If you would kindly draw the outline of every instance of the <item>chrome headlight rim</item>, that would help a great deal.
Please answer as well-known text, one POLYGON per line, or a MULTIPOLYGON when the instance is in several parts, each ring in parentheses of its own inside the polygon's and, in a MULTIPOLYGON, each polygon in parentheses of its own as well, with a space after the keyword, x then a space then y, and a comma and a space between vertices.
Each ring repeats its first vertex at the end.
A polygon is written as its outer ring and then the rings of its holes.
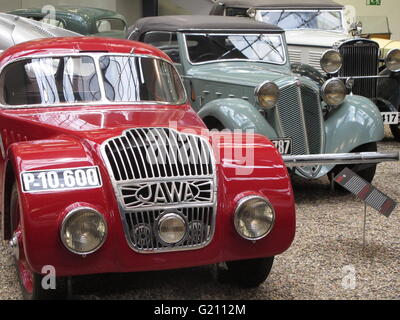
POLYGON ((157 219, 157 223, 155 224, 156 230, 155 235, 156 233, 156 238, 163 243, 168 246, 176 246, 178 245, 186 239, 188 231, 188 224, 185 218, 178 213, 174 211, 168 211, 163 214, 157 219), (163 238, 161 234, 161 227, 162 223, 171 217, 175 217, 178 218, 184 227, 185 230, 182 237, 181 237, 179 241, 175 242, 169 242, 164 239, 163 238))
POLYGON ((398 68, 394 69, 393 70, 388 67, 388 63, 389 59, 394 53, 398 53, 400 58, 400 49, 394 48, 387 53, 387 54, 385 58, 385 64, 388 70, 392 72, 400 72, 400 60, 399 58, 399 63, 398 68))
POLYGON ((347 95, 347 91, 346 86, 343 81, 337 78, 333 78, 326 81, 321 88, 321 94, 324 101, 327 105, 336 107, 341 105, 345 100, 347 95), (326 91, 327 87, 334 82, 340 83, 343 89, 343 99, 338 103, 333 103, 329 102, 327 98, 326 91))
POLYGON ((60 237, 63 244, 66 249, 71 252, 78 255, 82 256, 86 256, 93 253, 97 252, 104 244, 107 238, 108 234, 108 226, 106 221, 104 217, 100 212, 95 209, 91 207, 84 206, 82 207, 83 206, 73 209, 66 214, 61 224, 60 231, 60 237), (65 232, 66 227, 67 223, 72 216, 77 214, 80 211, 86 211, 90 211, 98 215, 101 219, 104 225, 105 229, 103 237, 101 241, 95 248, 89 251, 83 252, 78 251, 73 249, 74 248, 69 247, 65 240, 63 235, 65 232))
POLYGON ((263 239, 269 235, 273 229, 275 224, 276 216, 275 210, 273 206, 270 201, 266 198, 262 196, 253 194, 254 195, 249 195, 242 198, 237 202, 236 208, 234 214, 234 225, 235 229, 239 236, 243 238, 244 239, 251 241, 257 241, 263 239), (239 228, 237 222, 237 216, 240 210, 246 202, 256 199, 257 199, 262 201, 266 203, 271 210, 272 212, 272 222, 269 227, 266 233, 258 237, 248 237, 242 234, 239 230, 239 228))
POLYGON ((263 109, 270 110, 276 107, 277 104, 280 96, 280 90, 278 86, 275 82, 268 80, 259 85, 255 90, 254 95, 259 106, 263 108, 263 109), (277 92, 274 103, 268 106, 263 104, 260 98, 260 94, 262 89, 267 85, 272 86, 274 90, 278 91, 277 92))
POLYGON ((328 49, 330 50, 326 50, 322 55, 320 59, 320 65, 323 71, 331 75, 333 75, 339 72, 343 65, 343 57, 340 53, 339 51, 332 49, 328 49), (330 70, 323 64, 324 58, 326 58, 328 54, 335 54, 339 56, 340 61, 340 65, 338 65, 335 69, 331 70, 330 70))

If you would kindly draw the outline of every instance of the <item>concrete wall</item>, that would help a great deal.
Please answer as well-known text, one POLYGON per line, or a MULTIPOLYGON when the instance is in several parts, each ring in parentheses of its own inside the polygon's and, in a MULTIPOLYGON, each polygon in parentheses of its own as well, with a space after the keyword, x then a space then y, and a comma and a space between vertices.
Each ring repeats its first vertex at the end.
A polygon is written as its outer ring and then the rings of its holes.
POLYGON ((367 6, 367 0, 334 0, 344 5, 351 5, 355 7, 358 16, 368 16, 371 24, 375 22, 373 17, 382 17, 387 16, 388 18, 390 30, 392 33, 392 39, 400 40, 400 21, 399 17, 400 9, 400 0, 381 0, 381 6, 367 6))
MULTIPOLYGON (((125 16, 128 22, 128 26, 132 25, 138 19, 142 17, 143 8, 142 7, 142 0, 116 0, 116 9, 113 9, 116 11, 121 14, 125 16)), ((102 1, 104 0, 99 0, 102 1)))

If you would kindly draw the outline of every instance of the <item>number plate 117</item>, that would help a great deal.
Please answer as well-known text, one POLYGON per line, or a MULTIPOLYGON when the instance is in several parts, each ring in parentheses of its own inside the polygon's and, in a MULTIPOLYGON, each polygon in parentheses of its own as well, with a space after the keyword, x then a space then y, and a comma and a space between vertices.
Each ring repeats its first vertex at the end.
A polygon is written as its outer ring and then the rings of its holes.
POLYGON ((395 125, 399 124, 400 122, 400 113, 398 112, 383 112, 381 113, 384 124, 395 125))

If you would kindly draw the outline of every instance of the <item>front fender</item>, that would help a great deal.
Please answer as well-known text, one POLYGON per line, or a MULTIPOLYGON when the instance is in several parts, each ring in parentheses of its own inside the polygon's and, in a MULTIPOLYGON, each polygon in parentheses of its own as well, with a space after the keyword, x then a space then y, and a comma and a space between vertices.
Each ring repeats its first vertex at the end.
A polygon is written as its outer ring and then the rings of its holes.
MULTIPOLYGON (((113 199, 107 191, 111 186, 104 168, 93 160, 88 150, 78 141, 67 139, 40 141, 35 141, 15 143, 10 146, 8 153, 8 161, 12 165, 19 191, 21 223, 24 252, 31 269, 35 272, 40 273, 44 265, 51 265, 55 267, 58 274, 64 274, 67 260, 69 269, 79 268, 82 264, 82 257, 69 252, 62 244, 59 234, 62 221, 69 211, 79 206, 89 206, 103 214, 111 233, 113 229, 116 213, 114 209, 113 199), (25 171, 61 169, 97 166, 99 166, 103 187, 89 189, 52 190, 39 192, 23 192, 22 183, 20 177, 21 173, 25 171)), ((112 257, 114 249, 106 242, 100 250, 112 257)), ((103 261, 97 264, 100 271, 115 262, 103 261)), ((90 265, 92 260, 96 261, 99 257, 95 254, 86 257, 85 262, 90 265)))
POLYGON ((384 127, 380 112, 374 103, 365 97, 357 96, 348 96, 343 104, 329 115, 328 119, 325 121, 326 127, 326 144, 325 153, 344 153, 349 152, 361 145, 372 142, 377 142, 383 139, 384 135, 384 127))
POLYGON ((247 134, 220 132, 213 132, 212 136, 214 151, 218 164, 219 197, 218 216, 219 226, 214 239, 220 246, 223 251, 224 261, 237 260, 243 259, 244 252, 247 259, 273 256, 281 253, 288 249, 295 237, 295 202, 290 178, 281 156, 272 143, 265 136, 247 134), (249 195, 259 195, 267 198, 275 209, 275 224, 270 234, 261 240, 250 243, 239 236, 234 227, 233 218, 238 201, 243 197, 249 195))
POLYGON ((260 134, 270 138, 276 138, 277 136, 276 132, 270 124, 266 120, 262 114, 251 104, 243 99, 231 98, 214 100, 204 105, 198 112, 199 116, 204 120, 208 118, 214 118, 221 122, 225 128, 232 130, 239 129, 244 130, 254 130, 254 133, 260 134))
MULTIPOLYGON (((347 153, 362 145, 372 142, 377 142, 383 139, 384 135, 384 127, 380 112, 376 105, 370 99, 360 96, 348 96, 343 104, 335 110, 330 113, 325 121, 325 130, 326 136, 325 153, 347 153)), ((321 177, 333 169, 334 165, 324 166, 320 173, 321 177)))

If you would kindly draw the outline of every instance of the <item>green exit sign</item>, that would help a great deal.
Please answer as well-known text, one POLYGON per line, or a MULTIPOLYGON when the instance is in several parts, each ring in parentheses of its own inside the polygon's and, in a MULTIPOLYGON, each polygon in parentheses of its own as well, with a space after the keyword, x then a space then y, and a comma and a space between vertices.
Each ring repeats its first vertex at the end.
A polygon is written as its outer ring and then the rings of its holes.
POLYGON ((367 1, 367 5, 370 6, 380 6, 381 4, 381 0, 365 0, 367 1))

